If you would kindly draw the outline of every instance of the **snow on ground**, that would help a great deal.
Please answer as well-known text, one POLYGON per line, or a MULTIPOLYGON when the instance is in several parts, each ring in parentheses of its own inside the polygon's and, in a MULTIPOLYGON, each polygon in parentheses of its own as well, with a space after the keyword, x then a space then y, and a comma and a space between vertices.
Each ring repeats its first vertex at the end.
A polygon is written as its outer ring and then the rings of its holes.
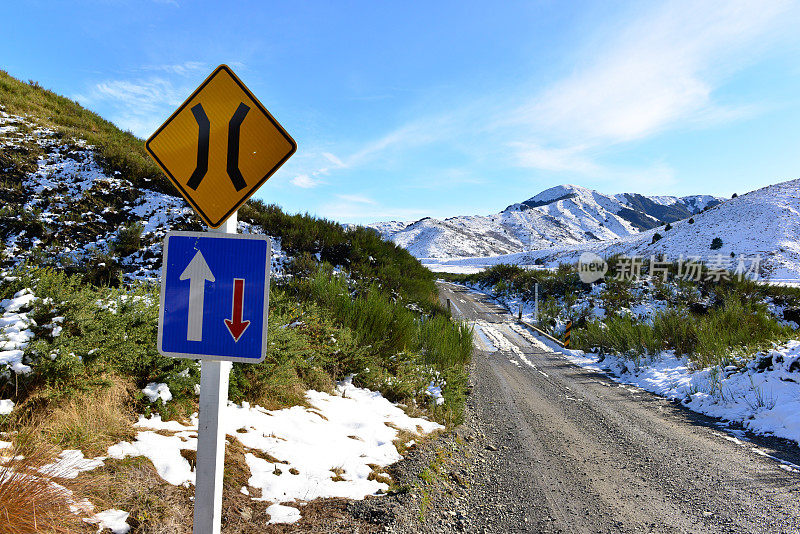
MULTIPOLYGON (((25 215, 38 219, 53 236, 46 248, 40 239, 26 234, 26 230, 10 234, 5 241, 6 256, 18 265, 35 253, 39 253, 59 263, 63 261, 77 264, 89 261, 98 254, 109 253, 122 227, 138 221, 142 226, 142 250, 120 259, 126 281, 159 279, 163 239, 168 231, 196 227, 196 217, 192 208, 181 197, 162 193, 143 186, 137 187, 118 171, 107 175, 98 162, 96 148, 81 140, 67 140, 52 129, 41 127, 32 119, 0 112, 0 149, 14 149, 35 144, 43 151, 36 161, 36 168, 23 178, 24 205, 15 206, 25 215), (103 209, 85 211, 85 206, 106 205, 103 209), (84 231, 91 224, 91 232, 84 231)), ((273 242, 273 273, 280 272, 286 260, 278 243, 273 242)), ((262 229, 240 221, 239 228, 243 233, 260 233, 262 229)))
POLYGON ((10 399, 0 399, 0 415, 5 415, 10 414, 16 404, 10 399))
MULTIPOLYGON (((4 311, 0 321, 0 364, 6 365, 17 374, 27 374, 32 370, 29 366, 22 363, 24 350, 33 337, 30 327, 36 323, 29 317, 29 309, 37 299, 30 289, 23 289, 15 294, 12 298, 0 301, 0 306, 4 311), (26 308, 28 311, 21 311, 26 308)), ((4 404, 1 409, 5 410, 8 406, 4 404)))
POLYGON ((45 475, 56 476, 62 478, 76 478, 81 472, 93 470, 101 466, 106 457, 86 458, 81 450, 64 450, 59 455, 58 460, 39 468, 39 472, 45 475))
POLYGON ((697 369, 684 357, 677 356, 671 351, 664 351, 654 357, 641 361, 638 367, 633 362, 614 355, 607 355, 602 360, 598 355, 581 351, 557 348, 571 362, 582 367, 608 373, 621 383, 629 384, 670 399, 678 400, 689 409, 739 425, 755 434, 780 437, 800 443, 800 360, 800 341, 791 341, 784 345, 757 356, 741 368, 734 366, 697 369))
MULTIPOLYGON (((296 406, 281 410, 268 411, 256 405, 229 403, 222 417, 228 439, 234 438, 250 451, 244 456, 252 474, 245 490, 253 499, 280 503, 310 500, 321 497, 341 497, 358 499, 387 490, 387 484, 369 479, 373 471, 370 465, 387 466, 402 458, 393 443, 402 429, 422 436, 444 427, 425 418, 411 418, 376 392, 354 386, 350 379, 338 384, 335 394, 307 391, 306 398, 311 407, 296 406)), ((145 456, 151 460, 159 475, 170 484, 187 486, 194 483, 195 475, 188 461, 181 454, 181 450, 197 450, 197 414, 186 425, 173 421, 163 422, 158 415, 148 419, 141 417, 136 426, 142 429, 133 443, 123 442, 109 448, 109 457, 145 456)), ((296 521, 300 516, 299 511, 292 512, 283 506, 274 507, 273 521, 296 521)))
POLYGON ((130 525, 126 522, 130 514, 121 510, 113 509, 109 509, 93 515, 93 516, 84 520, 88 523, 98 525, 97 533, 101 533, 104 529, 108 529, 114 534, 127 534, 130 530, 130 525))
POLYGON ((147 386, 141 390, 148 398, 150 402, 154 402, 160 398, 165 403, 172 399, 172 394, 167 384, 165 383, 159 383, 151 382, 146 385, 147 386))

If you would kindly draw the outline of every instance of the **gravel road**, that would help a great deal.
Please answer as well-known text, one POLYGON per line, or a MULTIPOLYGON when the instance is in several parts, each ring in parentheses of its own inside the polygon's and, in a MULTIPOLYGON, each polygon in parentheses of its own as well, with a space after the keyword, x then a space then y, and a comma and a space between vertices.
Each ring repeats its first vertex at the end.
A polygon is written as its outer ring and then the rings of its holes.
POLYGON ((611 381, 608 377, 575 367, 560 356, 531 341, 506 311, 481 296, 455 285, 440 284, 441 297, 451 299, 454 313, 476 323, 485 335, 478 336, 472 369, 472 387, 465 424, 407 459, 394 476, 416 478, 423 467, 435 475, 429 483, 419 486, 397 504, 388 530, 395 532, 433 532, 696 533, 712 532, 755 533, 800 532, 800 474, 753 452, 753 446, 800 465, 797 447, 778 440, 756 439, 751 443, 737 443, 710 419, 649 393, 611 381))

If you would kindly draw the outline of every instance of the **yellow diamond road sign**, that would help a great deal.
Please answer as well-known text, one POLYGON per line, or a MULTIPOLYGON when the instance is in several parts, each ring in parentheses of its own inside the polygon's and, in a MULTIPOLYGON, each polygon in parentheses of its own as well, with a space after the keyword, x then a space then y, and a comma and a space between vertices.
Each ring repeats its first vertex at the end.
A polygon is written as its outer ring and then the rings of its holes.
POLYGON ((218 228, 296 151, 297 144, 232 71, 229 67, 221 64, 146 142, 146 149, 157 163, 199 215, 210 227, 218 228))

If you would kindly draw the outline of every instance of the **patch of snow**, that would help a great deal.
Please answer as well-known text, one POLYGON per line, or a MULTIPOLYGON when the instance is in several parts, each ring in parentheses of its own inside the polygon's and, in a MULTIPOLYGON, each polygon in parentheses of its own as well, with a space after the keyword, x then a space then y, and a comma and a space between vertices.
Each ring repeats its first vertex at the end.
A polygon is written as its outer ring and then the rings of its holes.
POLYGON ((106 457, 86 458, 81 450, 64 450, 59 455, 59 459, 52 463, 40 467, 39 470, 42 474, 52 476, 63 478, 75 478, 82 472, 92 470, 102 466, 106 457))
POLYGON ((26 374, 32 371, 31 367, 22 363, 24 350, 34 335, 30 328, 35 323, 29 316, 29 312, 22 312, 22 308, 30 308, 37 299, 30 289, 23 289, 15 294, 12 299, 5 299, 0 302, 0 306, 6 310, 0 318, 0 364, 6 364, 17 374, 26 374))
POLYGON ((16 404, 12 400, 8 399, 0 399, 0 415, 5 415, 10 414, 16 404))
POLYGON ((100 533, 105 529, 109 529, 114 534, 127 534, 131 529, 130 525, 126 522, 130 514, 121 510, 113 509, 109 509, 98 513, 84 520, 88 523, 92 524, 96 524, 98 528, 97 532, 100 533))
MULTIPOLYGON (((254 451, 246 453, 245 458, 251 473, 247 486, 261 490, 259 499, 276 503, 311 500, 320 497, 340 497, 358 499, 387 490, 387 484, 369 479, 372 472, 371 464, 385 466, 402 459, 393 443, 401 429, 423 436, 444 427, 427 419, 409 417, 402 409, 387 400, 379 393, 354 386, 350 378, 338 384, 335 395, 311 390, 305 394, 310 407, 296 406, 287 409, 270 411, 244 402, 240 405, 229 402, 220 418, 229 439, 236 438, 245 448, 254 451), (265 453, 278 462, 267 461, 260 453, 265 453)), ((110 457, 145 456, 151 460, 159 475, 174 486, 194 484, 195 474, 187 459, 180 454, 182 450, 197 451, 197 414, 186 425, 174 421, 164 422, 158 415, 148 419, 141 417, 136 426, 142 429, 133 443, 123 442, 108 448, 110 457)), ((282 508, 275 510, 294 514, 282 508)))
POLYGON ((173 398, 172 394, 167 384, 150 382, 141 390, 148 398, 150 402, 154 402, 160 398, 165 403, 173 398))
POLYGON ((266 512, 271 516, 268 524, 281 523, 293 523, 297 521, 301 518, 301 513, 297 508, 286 506, 279 504, 273 504, 267 508, 266 512))

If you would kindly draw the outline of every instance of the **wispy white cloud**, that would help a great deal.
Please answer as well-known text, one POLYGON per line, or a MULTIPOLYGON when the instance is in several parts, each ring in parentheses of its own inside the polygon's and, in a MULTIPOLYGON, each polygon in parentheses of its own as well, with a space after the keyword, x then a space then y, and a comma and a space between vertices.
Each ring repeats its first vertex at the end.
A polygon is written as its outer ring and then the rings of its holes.
POLYGON ((623 31, 601 51, 592 53, 585 67, 543 91, 513 115, 537 130, 554 130, 571 138, 593 141, 618 142, 645 137, 685 119, 719 106, 712 98, 713 90, 725 75, 744 66, 748 46, 765 33, 790 4, 783 2, 672 2, 630 20, 623 31))
POLYGON ((144 66, 140 69, 144 71, 158 71, 165 72, 182 76, 191 75, 198 73, 210 73, 211 69, 210 66, 202 62, 194 61, 187 61, 183 63, 173 64, 149 65, 144 66))
POLYGON ((345 168, 348 166, 332 153, 327 152, 323 152, 321 155, 325 158, 330 162, 333 163, 335 167, 340 168, 345 168))
POLYGON ((206 64, 193 60, 178 64, 146 65, 141 67, 128 79, 107 80, 97 83, 81 94, 72 95, 74 99, 90 107, 102 107, 110 110, 107 114, 112 121, 122 128, 128 130, 141 137, 148 137, 161 123, 192 91, 197 82, 197 75, 211 70, 206 64), (143 73, 154 73, 149 75, 143 73))
POLYGON ((595 155, 612 145, 647 138, 670 128, 709 126, 750 116, 758 112, 760 106, 749 103, 733 105, 721 103, 714 97, 714 92, 730 74, 746 66, 765 37, 780 21, 792 4, 779 1, 770 3, 734 1, 685 2, 668 3, 630 18, 616 35, 604 41, 601 47, 586 51, 579 67, 569 76, 545 88, 528 101, 508 114, 499 116, 495 126, 500 132, 518 136, 518 140, 509 145, 516 148, 515 158, 519 165, 546 170, 575 172, 599 177, 609 173, 596 162, 595 155))
POLYGON ((521 166, 553 171, 567 171, 585 174, 596 173, 600 167, 587 156, 585 146, 574 146, 563 148, 548 148, 532 142, 512 142, 508 144, 512 149, 516 158, 516 163, 521 166))
POLYGON ((313 188, 320 185, 321 181, 315 177, 311 176, 307 174, 298 174, 290 180, 292 184, 296 186, 301 188, 308 189, 313 188))
POLYGON ((339 169, 354 169, 382 159, 384 165, 393 154, 400 154, 409 149, 440 141, 452 135, 452 128, 456 128, 458 123, 452 116, 443 115, 435 117, 425 117, 399 127, 376 139, 365 142, 361 147, 345 156, 339 156, 329 151, 309 151, 306 155, 306 160, 291 182, 300 187, 313 187, 326 183, 324 177, 339 169))
POLYGON ((787 35, 788 20, 798 20, 797 4, 781 0, 767 3, 738 0, 712 0, 701 2, 685 0, 643 7, 635 2, 630 10, 615 17, 614 27, 601 27, 574 53, 575 65, 569 74, 543 87, 528 84, 502 96, 485 95, 461 105, 445 103, 433 114, 416 117, 358 145, 327 144, 304 159, 291 183, 306 188, 328 183, 332 174, 370 165, 386 167, 399 160, 415 156, 413 151, 441 145, 446 151, 464 153, 463 170, 478 162, 496 161, 498 169, 511 166, 575 175, 598 181, 614 182, 614 187, 662 189, 676 182, 674 171, 664 161, 646 161, 633 167, 607 163, 607 156, 623 145, 653 137, 668 130, 706 128, 754 116, 769 108, 770 103, 733 101, 720 96, 721 90, 732 75, 761 59, 763 52, 787 35))
POLYGON ((336 197, 343 200, 351 203, 375 205, 377 202, 370 198, 362 195, 352 194, 336 194, 336 197))

